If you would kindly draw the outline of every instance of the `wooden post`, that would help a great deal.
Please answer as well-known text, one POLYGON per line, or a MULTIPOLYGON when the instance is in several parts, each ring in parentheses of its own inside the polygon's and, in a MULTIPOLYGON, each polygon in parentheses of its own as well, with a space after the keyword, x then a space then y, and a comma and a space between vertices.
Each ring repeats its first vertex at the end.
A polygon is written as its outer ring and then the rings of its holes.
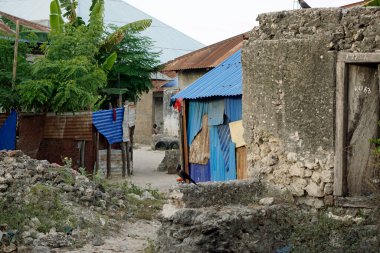
POLYGON ((111 145, 107 140, 107 172, 106 177, 109 178, 111 174, 111 145))
POLYGON ((347 165, 346 140, 347 136, 347 77, 348 73, 346 63, 339 60, 337 64, 336 89, 336 120, 335 143, 335 153, 334 176, 334 196, 344 196, 347 192, 347 171, 346 173, 347 165))
POLYGON ((131 159, 129 150, 130 148, 130 142, 129 140, 126 144, 126 148, 127 150, 126 155, 127 153, 126 157, 127 155, 127 170, 128 176, 131 176, 131 159))
POLYGON ((16 23, 16 37, 14 47, 14 54, 13 67, 12 84, 12 88, 14 91, 15 87, 16 80, 17 64, 18 53, 19 35, 19 20, 17 20, 16 23))
MULTIPOLYGON (((126 174, 126 158, 127 154, 126 153, 126 144, 127 143, 123 142, 121 144, 122 166, 122 177, 125 178, 126 174)), ((128 174, 129 176, 129 173, 128 174)))
POLYGON ((95 174, 94 172, 95 176, 99 171, 99 166, 100 168, 99 162, 100 164, 99 149, 99 132, 100 131, 96 130, 96 161, 95 174))
POLYGON ((133 151, 134 137, 133 139, 134 135, 134 132, 135 126, 131 126, 133 127, 129 127, 130 141, 130 145, 127 152, 130 156, 130 172, 132 176, 133 174, 133 151))
POLYGON ((80 160, 80 166, 83 168, 85 168, 85 140, 83 140, 81 141, 80 160))
POLYGON ((187 101, 183 100, 182 105, 182 114, 183 132, 183 137, 184 143, 183 141, 184 151, 184 166, 185 172, 189 174, 189 167, 188 156, 188 152, 187 127, 186 110, 186 102, 187 101))

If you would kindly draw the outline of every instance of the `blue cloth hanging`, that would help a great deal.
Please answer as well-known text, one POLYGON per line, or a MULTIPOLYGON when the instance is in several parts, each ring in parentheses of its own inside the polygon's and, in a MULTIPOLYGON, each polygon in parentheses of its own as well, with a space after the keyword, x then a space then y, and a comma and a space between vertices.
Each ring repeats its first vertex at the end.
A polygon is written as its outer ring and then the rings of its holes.
POLYGON ((15 110, 13 110, 7 118, 3 125, 0 128, 0 150, 6 149, 7 150, 14 150, 16 147, 16 134, 17 118, 17 114, 15 110))

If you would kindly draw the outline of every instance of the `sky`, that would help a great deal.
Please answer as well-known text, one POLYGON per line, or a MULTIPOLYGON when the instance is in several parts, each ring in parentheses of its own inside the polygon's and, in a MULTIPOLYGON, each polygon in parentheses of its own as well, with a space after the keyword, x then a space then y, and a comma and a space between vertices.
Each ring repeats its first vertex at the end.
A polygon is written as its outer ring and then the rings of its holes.
MULTIPOLYGON (((124 1, 180 31, 206 45, 209 45, 228 38, 250 30, 259 23, 256 20, 258 14, 268 12, 297 9, 299 7, 295 0, 199 0, 124 0, 124 1)), ((304 0, 312 7, 336 7, 359 1, 360 0, 304 0)))

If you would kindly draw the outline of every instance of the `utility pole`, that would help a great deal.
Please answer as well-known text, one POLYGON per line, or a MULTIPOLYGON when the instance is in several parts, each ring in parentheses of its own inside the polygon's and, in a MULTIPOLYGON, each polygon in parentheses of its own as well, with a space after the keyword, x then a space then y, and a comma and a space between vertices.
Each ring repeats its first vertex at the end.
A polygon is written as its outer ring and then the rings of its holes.
POLYGON ((17 20, 16 23, 16 37, 14 47, 14 54, 13 67, 12 84, 12 90, 16 89, 15 88, 16 79, 17 65, 18 48, 19 40, 19 20, 17 20))

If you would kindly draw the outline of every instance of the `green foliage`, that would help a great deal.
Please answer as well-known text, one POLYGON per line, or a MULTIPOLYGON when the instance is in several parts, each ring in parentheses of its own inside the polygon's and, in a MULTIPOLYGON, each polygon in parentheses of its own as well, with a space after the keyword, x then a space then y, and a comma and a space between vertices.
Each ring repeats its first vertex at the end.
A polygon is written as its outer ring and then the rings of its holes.
POLYGON ((146 29, 151 26, 152 20, 150 19, 143 19, 145 20, 140 20, 133 22, 127 24, 114 30, 114 32, 110 34, 104 39, 102 43, 101 48, 107 52, 111 52, 114 48, 115 47, 120 44, 125 37, 127 33, 136 33, 142 31, 146 29))
POLYGON ((326 216, 325 214, 320 214, 316 222, 312 222, 307 220, 300 221, 294 228, 293 234, 291 236, 292 252, 316 252, 356 252, 355 249, 357 249, 360 243, 359 236, 355 228, 359 226, 350 221, 343 221, 335 220, 326 216))
POLYGON ((85 24, 81 17, 78 17, 76 11, 76 9, 78 5, 78 0, 59 0, 62 8, 65 9, 65 13, 63 13, 63 17, 67 18, 70 24, 76 27, 80 26, 85 24))
POLYGON ((32 74, 32 80, 25 81, 18 86, 20 96, 20 100, 25 109, 44 112, 51 111, 56 112, 77 111, 91 109, 98 99, 97 93, 99 88, 103 87, 106 81, 106 75, 97 65, 93 63, 87 58, 83 56, 65 60, 50 60, 47 58, 42 59, 34 64, 32 74))
MULTIPOLYGON (((106 103, 112 102, 112 96, 109 94, 123 94, 123 100, 126 100, 136 102, 143 93, 149 91, 152 86, 150 76, 151 73, 158 71, 159 59, 159 53, 152 51, 153 44, 150 38, 142 36, 137 33, 126 33, 123 40, 113 49, 117 52, 117 59, 112 69, 108 75, 108 82, 107 89, 103 89, 107 98, 106 103)), ((100 51, 100 60, 105 59, 107 54, 105 50, 100 51)))
MULTIPOLYGON (((98 45, 103 32, 103 2, 99 1, 95 6, 90 16, 90 24, 87 26, 83 25, 75 26, 67 23, 61 31, 56 29, 50 35, 50 44, 45 46, 45 58, 39 60, 33 66, 31 79, 22 83, 18 88, 21 102, 25 110, 30 110, 44 112, 50 111, 59 113, 69 111, 74 112, 84 110, 91 110, 99 99, 98 90, 102 89, 106 83, 106 75, 95 59, 95 57, 98 52, 98 45)), ((51 4, 53 11, 60 14, 54 7, 59 6, 58 0, 53 0, 51 4)), ((65 4, 73 3, 65 1, 65 4)))
POLYGON ((370 0, 368 1, 363 5, 367 7, 368 5, 368 7, 371 6, 380 6, 380 0, 370 0))
POLYGON ((64 231, 64 225, 69 221, 74 220, 71 213, 64 205, 60 197, 59 192, 48 186, 37 184, 31 188, 31 190, 27 197, 28 201, 21 204, 17 204, 10 198, 5 198, 0 200, 0 224, 8 224, 12 229, 16 229, 20 231, 23 231, 24 226, 28 224, 32 218, 37 217, 40 223, 37 229, 40 232, 47 233, 53 226, 59 231, 64 231))
MULTIPOLYGON (((0 39, 0 107, 7 111, 11 110, 13 108, 17 108, 20 106, 19 102, 19 98, 17 92, 12 89, 12 82, 13 60, 14 54, 13 43, 14 37, 5 37, 0 39)), ((29 78, 31 68, 30 64, 26 60, 26 54, 30 51, 26 44, 20 43, 19 45, 17 67, 17 75, 16 84, 17 84, 29 78)))
POLYGON ((111 70, 117 58, 117 53, 115 52, 113 52, 110 56, 106 58, 106 59, 102 65, 103 70, 108 74, 111 70))

